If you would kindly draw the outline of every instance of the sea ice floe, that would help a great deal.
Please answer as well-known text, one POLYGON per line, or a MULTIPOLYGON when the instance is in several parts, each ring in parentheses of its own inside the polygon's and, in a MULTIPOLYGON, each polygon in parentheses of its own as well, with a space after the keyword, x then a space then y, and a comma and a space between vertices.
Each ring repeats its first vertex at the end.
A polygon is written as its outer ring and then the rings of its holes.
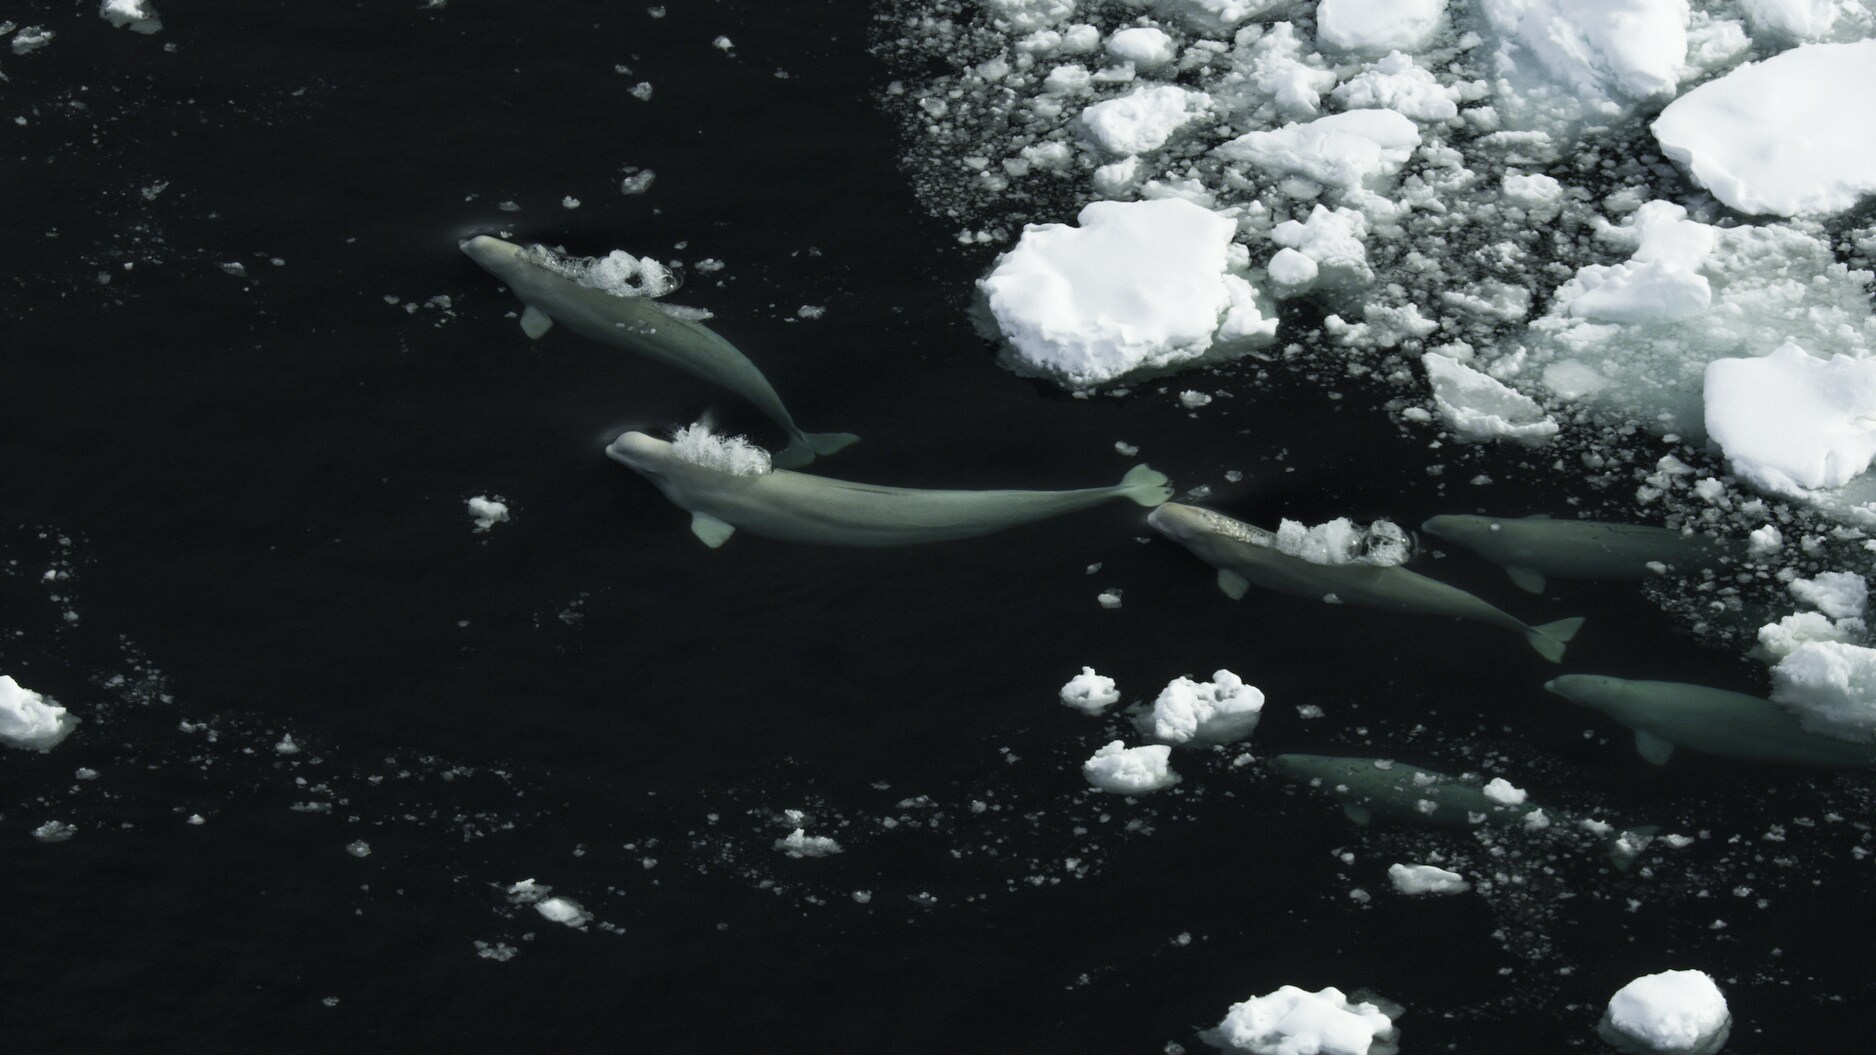
POLYGON ((1758 647, 1754 655, 1775 664, 1808 642, 1833 642, 1854 643, 1864 639, 1868 630, 1866 622, 1860 618, 1832 619, 1820 612, 1808 611, 1786 616, 1776 622, 1761 626, 1757 634, 1758 647))
POLYGON ((1099 715, 1121 699, 1114 679, 1097 674, 1092 667, 1083 666, 1080 674, 1072 678, 1060 689, 1059 698, 1064 705, 1091 715, 1099 715))
POLYGON ((1707 431, 1725 453, 1736 474, 1755 486, 1771 493, 1801 496, 1812 489, 1841 487, 1865 471, 1876 456, 1876 359, 1837 355, 1826 361, 1810 354, 1794 343, 1787 343, 1762 358, 1717 360, 1706 367, 1704 400, 1707 431))
POLYGON ((1430 351, 1421 357, 1428 376, 1436 410, 1458 438, 1465 441, 1507 439, 1528 443, 1542 443, 1557 433, 1560 427, 1535 400, 1445 354, 1430 351))
POLYGON ((1376 1003, 1349 1000, 1341 990, 1330 986, 1313 993, 1288 984, 1271 993, 1231 1005, 1224 1020, 1204 1038, 1220 1049, 1257 1055, 1382 1055, 1397 1050, 1392 1042, 1398 1036, 1389 1015, 1376 1003))
POLYGON ((48 701, 40 694, 19 685, 12 676, 0 675, 0 742, 16 748, 45 752, 56 746, 72 732, 78 721, 63 707, 48 701))
POLYGON ((1602 1039, 1627 1055, 1712 1055, 1723 1048, 1730 1030, 1731 1016, 1722 993, 1709 975, 1697 970, 1673 970, 1636 978, 1612 996, 1597 1031, 1602 1039))
POLYGON ((1521 806, 1527 799, 1527 793, 1524 789, 1518 788, 1502 777, 1496 777, 1483 786, 1482 792, 1489 800, 1504 806, 1521 806))
POLYGON ((1797 715, 1803 727, 1815 733, 1858 742, 1876 742, 1876 648, 1834 640, 1808 640, 1797 644, 1772 669, 1772 699, 1797 715))
POLYGON ((534 902, 535 910, 547 920, 577 929, 584 928, 592 918, 578 902, 568 898, 557 896, 550 896, 534 902))
POLYGON ((1228 160, 1245 164, 1279 180, 1290 176, 1336 191, 1382 190, 1407 162, 1421 142, 1420 130, 1411 119, 1392 110, 1374 107, 1321 117, 1306 123, 1291 123, 1275 130, 1248 132, 1216 148, 1215 153, 1228 160))
POLYGON ((1330 96, 1345 109, 1387 108, 1420 122, 1443 122, 1458 116, 1458 103, 1479 97, 1485 91, 1482 84, 1470 83, 1454 86, 1445 85, 1429 70, 1417 64, 1411 55, 1396 50, 1365 66, 1334 89, 1330 96))
POLYGON ((1128 748, 1118 739, 1102 747, 1083 764, 1083 774, 1093 786, 1102 791, 1126 795, 1139 795, 1171 787, 1181 779, 1169 767, 1171 748, 1166 745, 1151 745, 1128 748))
POLYGON ((1489 59, 1500 112, 1520 126, 1556 131, 1581 122, 1600 124, 1624 117, 1636 103, 1674 93, 1688 61, 1690 9, 1687 0, 1485 0, 1479 5, 1496 44, 1489 59))
POLYGON ((1166 145, 1181 128, 1205 115, 1211 104, 1209 95, 1169 85, 1139 87, 1127 95, 1090 105, 1081 112, 1080 119, 1089 137, 1106 152, 1118 155, 1135 155, 1157 150, 1166 145))
POLYGON ((1787 588, 1796 599, 1810 605, 1829 618, 1835 620, 1864 617, 1869 597, 1868 582, 1862 575, 1846 571, 1825 571, 1812 578, 1797 578, 1787 584, 1787 588))
POLYGON ((1627 324, 1670 322, 1708 310, 1713 298, 1710 282, 1698 270, 1712 254, 1718 242, 1719 229, 1687 219, 1683 206, 1655 200, 1638 208, 1631 223, 1638 245, 1629 262, 1612 265, 1590 265, 1581 269, 1554 294, 1554 302, 1566 314, 1593 322, 1627 324))
POLYGON ((1166 368, 1207 357, 1220 345, 1246 349, 1271 342, 1276 330, 1274 310, 1241 275, 1249 263, 1243 247, 1234 244, 1235 222, 1182 199, 1095 203, 1081 209, 1076 227, 1059 224, 1031 225, 979 283, 991 314, 1021 368, 1078 389, 1103 384, 1138 370, 1166 368))
POLYGON ((1787 216, 1841 212, 1876 190, 1876 39, 1857 42, 1803 45, 1756 63, 1749 63, 1690 91, 1667 106, 1651 127, 1663 153, 1686 169, 1692 178, 1726 205, 1741 212, 1787 216))
POLYGON ((1184 676, 1173 679, 1159 694, 1150 711, 1139 716, 1135 723, 1142 733, 1165 743, 1193 746, 1232 743, 1248 737, 1256 728, 1264 702, 1264 694, 1228 670, 1220 669, 1214 673, 1210 682, 1196 682, 1184 676))
POLYGON ((1367 260, 1365 243, 1370 227, 1363 213, 1344 207, 1329 208, 1316 204, 1305 220, 1286 220, 1272 227, 1269 240, 1282 247, 1272 259, 1267 270, 1278 295, 1287 297, 1309 292, 1353 296, 1374 280, 1374 273, 1367 260))
POLYGON ((151 34, 158 32, 163 27, 159 17, 149 0, 102 0, 99 14, 117 28, 129 28, 136 33, 151 34))
POLYGON ((823 836, 809 836, 803 828, 797 827, 787 835, 776 840, 774 844, 775 849, 793 858, 820 858, 843 852, 841 845, 834 838, 823 836))
POLYGON ((467 510, 475 525, 474 532, 485 533, 491 530, 495 524, 510 521, 510 510, 505 501, 497 497, 478 495, 468 499, 466 503, 467 510))
POLYGON ((743 437, 719 435, 711 431, 708 425, 698 422, 683 427, 673 434, 671 454, 682 461, 738 476, 756 476, 773 472, 770 454, 743 437))
POLYGON ((1317 9, 1317 30, 1322 43, 1346 51, 1379 53, 1399 49, 1411 50, 1426 45, 1439 28, 1446 0, 1320 0, 1317 9))
POLYGON ((1471 884, 1458 873, 1429 864, 1408 864, 1396 863, 1389 866, 1388 877, 1397 891, 1406 895, 1443 895, 1463 893, 1471 889, 1471 884))
POLYGON ((1108 39, 1106 46, 1108 53, 1118 60, 1129 62, 1137 69, 1143 72, 1153 71, 1174 61, 1178 55, 1178 49, 1172 37, 1160 28, 1149 26, 1141 27, 1137 26, 1116 31, 1108 39))

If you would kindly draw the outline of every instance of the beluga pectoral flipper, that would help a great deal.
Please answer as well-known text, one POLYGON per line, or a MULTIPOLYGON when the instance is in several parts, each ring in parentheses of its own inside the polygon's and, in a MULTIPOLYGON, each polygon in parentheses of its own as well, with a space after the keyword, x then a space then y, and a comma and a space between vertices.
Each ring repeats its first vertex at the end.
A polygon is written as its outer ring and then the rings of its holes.
POLYGON ((1559 663, 1584 619, 1571 618, 1532 627, 1467 592, 1402 567, 1353 561, 1346 563, 1318 563, 1280 550, 1276 534, 1206 509, 1170 502, 1156 509, 1147 519, 1156 530, 1184 547, 1218 570, 1218 586, 1229 596, 1239 600, 1251 585, 1313 599, 1476 621, 1518 632, 1544 659, 1559 663))
POLYGON ((520 324, 529 339, 540 339, 557 321, 583 336, 675 368, 734 392, 783 427, 790 443, 773 457, 774 466, 796 468, 855 443, 858 437, 848 433, 807 433, 800 429, 765 376, 742 352, 699 320, 683 316, 659 304, 655 298, 673 287, 666 272, 653 260, 638 261, 620 252, 599 262, 569 260, 541 246, 524 247, 483 234, 460 243, 464 253, 507 285, 525 305, 520 324))
POLYGON ((608 456, 642 475, 675 504, 692 514, 692 532, 713 549, 722 545, 738 530, 777 540, 860 547, 887 547, 970 538, 1120 500, 1156 507, 1172 495, 1164 475, 1143 465, 1134 467, 1114 486, 1065 491, 908 489, 854 483, 773 468, 765 452, 739 439, 714 436, 700 424, 679 431, 670 442, 637 432, 626 432, 605 449, 608 456))

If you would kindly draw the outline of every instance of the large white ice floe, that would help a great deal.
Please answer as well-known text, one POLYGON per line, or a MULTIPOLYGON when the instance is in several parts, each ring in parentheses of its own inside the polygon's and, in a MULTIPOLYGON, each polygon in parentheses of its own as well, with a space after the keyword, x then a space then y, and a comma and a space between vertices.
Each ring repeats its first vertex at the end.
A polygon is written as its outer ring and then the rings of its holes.
POLYGON ((1380 53, 1399 49, 1412 50, 1428 43, 1440 27, 1446 0, 1320 0, 1317 9, 1318 36, 1324 44, 1346 51, 1380 53))
POLYGON ((1391 883, 1398 892, 1409 896, 1428 895, 1448 895, 1462 893, 1470 890, 1471 884, 1458 873, 1429 864, 1408 864, 1396 863, 1389 866, 1388 875, 1391 883))
POLYGON ((1114 679, 1097 674, 1093 668, 1084 666, 1079 674, 1068 681, 1059 691, 1059 698, 1063 705, 1090 715, 1099 715, 1121 699, 1114 679))
POLYGON ((1493 378, 1445 354, 1428 351, 1422 358, 1432 390, 1434 404, 1441 417, 1459 439, 1468 441, 1506 439, 1529 443, 1541 443, 1557 433, 1559 426, 1536 401, 1493 378))
POLYGON ((1772 699, 1794 713, 1806 729, 1824 735, 1857 742, 1876 742, 1876 649, 1842 641, 1812 640, 1799 643, 1772 668, 1772 699))
POLYGON ((1554 294, 1554 302, 1566 314, 1591 322, 1625 324, 1671 322, 1705 311, 1712 303, 1710 280, 1698 272, 1715 250, 1720 233, 1717 228, 1687 219, 1683 206, 1656 200, 1638 208, 1631 223, 1638 245, 1627 263, 1586 266, 1554 294))
POLYGON ((1313 993, 1287 984, 1272 993, 1231 1005, 1224 1020, 1206 1035, 1206 1040, 1222 1050, 1260 1055, 1383 1055, 1397 1050, 1393 1042, 1397 1035, 1390 1016, 1377 1003, 1349 1000, 1342 991, 1332 986, 1313 993))
POLYGON ((1491 71, 1501 113, 1517 125, 1558 133, 1578 123, 1605 124, 1624 116, 1639 102, 1673 94, 1688 60, 1690 11, 1687 0, 1480 0, 1485 24, 1492 34, 1491 71))
POLYGON ((1221 669, 1214 673, 1210 682, 1196 682, 1184 676, 1173 679, 1160 693, 1149 712, 1138 717, 1137 724, 1143 733, 1165 743, 1193 746, 1232 743, 1248 737, 1256 728, 1264 702, 1264 694, 1228 670, 1221 669))
POLYGON ((1724 1046, 1732 1021, 1724 996, 1709 975, 1697 970, 1673 970, 1636 978, 1612 996, 1597 1031, 1602 1039, 1628 1055, 1713 1055, 1724 1046))
POLYGON ((1237 226, 1228 219, 1190 202, 1175 199, 1092 203, 1081 210, 1075 227, 1059 224, 1031 225, 978 284, 1019 368, 1076 388, 1095 387, 1140 370, 1162 369, 1206 358, 1217 351, 1269 344, 1276 331, 1275 308, 1242 277, 1248 261, 1244 248, 1232 242, 1237 226))
POLYGON ((1181 779, 1169 767, 1171 747, 1164 745, 1151 745, 1128 748, 1118 739, 1103 746, 1083 764, 1083 774, 1093 786, 1102 791, 1126 795, 1139 795, 1171 787, 1181 779))
POLYGON ((1089 137, 1104 150, 1116 155, 1135 155, 1157 150, 1166 145, 1179 130, 1207 113, 1212 102, 1207 94, 1169 85, 1139 87, 1127 95, 1090 105, 1081 112, 1080 119, 1089 137))
POLYGON ((1230 161, 1244 163, 1275 179, 1294 178, 1336 191, 1383 190, 1401 170, 1421 143, 1421 134, 1413 120, 1392 110, 1374 107, 1330 115, 1305 123, 1291 123, 1275 130, 1248 132, 1216 148, 1216 154, 1230 161))
POLYGON ((19 685, 13 677, 0 675, 0 742, 16 748, 45 752, 56 746, 72 732, 78 721, 63 707, 48 701, 40 694, 19 685))
POLYGON ((1841 212, 1876 190, 1876 39, 1851 43, 1805 45, 1741 67, 1686 93, 1663 110, 1652 129, 1664 152, 1724 204, 1743 213, 1793 215, 1841 212))
POLYGON ((1853 358, 1839 354, 1825 361, 1788 342, 1768 355, 1754 359, 1726 359, 1711 363, 1705 371, 1705 428, 1724 452, 1735 472, 1754 486, 1773 493, 1799 496, 1816 489, 1841 487, 1866 471, 1876 456, 1876 358, 1853 358))

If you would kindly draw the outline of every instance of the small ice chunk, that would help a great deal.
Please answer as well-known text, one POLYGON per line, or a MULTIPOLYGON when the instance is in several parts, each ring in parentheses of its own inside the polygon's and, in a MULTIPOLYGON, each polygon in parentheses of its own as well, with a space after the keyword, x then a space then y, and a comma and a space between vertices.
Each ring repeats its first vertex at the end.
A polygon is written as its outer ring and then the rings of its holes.
POLYGON ((1410 51, 1424 46, 1437 31, 1445 8, 1445 0, 1320 0, 1317 9, 1318 34, 1324 44, 1346 51, 1380 53, 1398 49, 1410 51))
POLYGON ((723 436, 713 433, 705 423, 697 422, 678 430, 672 438, 672 454, 680 460, 736 476, 758 476, 772 472, 771 456, 766 451, 740 436, 723 436))
POLYGON ((1724 452, 1736 473, 1754 486, 1775 493, 1803 496, 1808 489, 1840 487, 1864 472, 1876 456, 1876 358, 1858 359, 1838 354, 1827 361, 1812 355, 1789 341, 1767 356, 1744 359, 1719 359, 1706 365, 1703 398, 1707 430, 1724 452))
POLYGON ((561 204, 564 209, 572 210, 581 207, 581 201, 577 198, 570 196, 565 196, 562 200, 561 204))
POLYGON ((1181 405, 1187 409, 1195 410, 1208 405, 1213 401, 1213 396, 1194 390, 1185 390, 1180 393, 1178 398, 1181 405))
POLYGON ((1410 55, 1395 51, 1367 65, 1335 89, 1330 95, 1346 109, 1386 108, 1418 121, 1437 122, 1450 120, 1458 115, 1458 103, 1463 97, 1460 90, 1442 84, 1432 72, 1418 65, 1410 55))
POLYGON ((1083 666, 1080 674, 1069 680, 1059 691, 1059 697, 1062 704, 1090 715, 1099 715, 1121 699, 1114 679, 1097 674, 1092 667, 1083 666))
POLYGON ((558 896, 550 896, 534 903, 535 910, 547 920, 577 929, 584 928, 591 918, 579 903, 571 899, 558 896))
POLYGON ((1157 697, 1150 712, 1139 717, 1135 722, 1143 733, 1170 744, 1212 745, 1237 742, 1251 735, 1258 723, 1265 698, 1260 690, 1245 683, 1231 671, 1222 669, 1214 673, 1210 682, 1196 682, 1184 676, 1173 679, 1157 697))
POLYGON ((18 55, 24 55, 48 45, 55 36, 55 31, 36 25, 22 28, 12 37, 11 50, 18 55))
POLYGON ((1724 996, 1709 975, 1697 970, 1674 970, 1640 977, 1627 984, 1611 998, 1597 1031, 1601 1039, 1628 1055, 1713 1055, 1724 1047, 1732 1021, 1724 996))
POLYGON ((1806 730, 1854 742, 1876 742, 1876 649, 1838 641, 1806 641, 1798 645, 1773 666, 1771 698, 1796 715, 1806 730))
POLYGON ((1123 602, 1121 590, 1113 589, 1103 591, 1097 595, 1097 602, 1102 608, 1111 610, 1120 608, 1123 602))
POLYGON ((1664 201, 1651 201, 1638 208, 1631 225, 1639 245, 1629 261, 1618 265, 1586 265, 1556 293, 1556 302, 1570 315, 1593 322, 1632 324, 1671 322, 1706 312, 1712 302, 1710 280, 1698 271, 1717 247, 1720 229, 1687 219, 1685 207, 1664 201))
POLYGON ((1518 788, 1502 777, 1497 777, 1488 782, 1482 789, 1484 795, 1490 800, 1503 806, 1520 806, 1527 800, 1527 793, 1524 789, 1518 788))
POLYGON ((51 750, 70 734, 78 722, 65 708, 49 701, 40 694, 20 686, 13 677, 0 675, 0 742, 16 748, 44 752, 51 750))
POLYGON ((797 827, 787 835, 775 841, 774 848, 794 858, 819 858, 843 852, 843 848, 831 837, 806 835, 805 829, 797 827))
POLYGON ((1385 1046, 1397 1036, 1389 1015, 1373 1002, 1352 1002, 1338 989, 1330 986, 1314 993, 1286 984, 1273 993, 1232 1005, 1220 1025, 1207 1034, 1207 1040, 1224 1050, 1264 1055, 1368 1055, 1380 1044, 1385 1046))
POLYGON ((116 28, 130 28, 134 33, 153 34, 163 28, 159 16, 148 0, 102 0, 99 14, 116 28))
POLYGON ((1356 110, 1322 117, 1306 123, 1291 123, 1272 131, 1251 131, 1218 147, 1215 152, 1230 161, 1245 162, 1276 176, 1298 176, 1326 187, 1347 191, 1362 187, 1379 189, 1399 172, 1422 142, 1419 130, 1412 120, 1393 110, 1380 108, 1356 110))
POLYGON ((622 195, 637 195, 646 193, 652 185, 656 177, 655 171, 650 169, 645 169, 629 173, 621 178, 619 189, 622 195))
POLYGON ((1171 35, 1156 27, 1132 27, 1115 32, 1107 41, 1107 52, 1116 59, 1132 63, 1139 71, 1148 72, 1166 65, 1177 58, 1178 52, 1171 35))
POLYGON ((1758 654, 1770 662, 1777 662, 1807 642, 1852 642, 1861 638, 1868 631, 1865 622, 1858 618, 1848 618, 1834 621, 1820 612, 1810 611, 1788 615, 1777 622, 1764 625, 1757 631, 1758 654))
POLYGON ((1171 787, 1181 779, 1169 767, 1171 748, 1165 745, 1151 745, 1128 748, 1118 739, 1102 747, 1083 764, 1083 773, 1087 780, 1100 791, 1126 795, 1140 795, 1171 787))
POLYGON ((498 497, 479 495, 468 499, 466 504, 468 512, 475 524, 474 532, 479 533, 488 532, 497 523, 510 521, 510 511, 505 501, 498 497))
MULTIPOLYGON (((1361 212, 1344 207, 1329 208, 1316 204, 1305 221, 1285 220, 1271 229, 1270 240, 1309 259, 1307 286, 1312 289, 1344 290, 1367 286, 1376 277, 1367 260, 1365 242, 1369 234, 1369 224, 1361 212)), ((1272 259, 1271 277, 1293 290, 1303 284, 1277 279, 1277 261, 1272 259)), ((1299 263, 1283 265, 1292 277, 1300 278, 1305 272, 1299 263)))
POLYGON ((1162 147, 1185 125, 1205 114, 1211 106, 1210 95, 1170 85, 1140 87, 1127 95, 1088 106, 1081 112, 1080 121, 1094 142, 1108 152, 1119 155, 1133 155, 1151 152, 1162 147))
POLYGON ((354 840, 345 846, 346 852, 352 856, 362 859, 371 855, 372 849, 365 840, 354 840))
POLYGON ((1280 552, 1316 564, 1341 564, 1360 563, 1382 566, 1402 564, 1412 553, 1405 532, 1390 521, 1379 520, 1366 527, 1357 525, 1344 516, 1312 527, 1297 521, 1282 518, 1275 536, 1275 546, 1280 552))
POLYGON ((1869 595, 1868 583, 1863 576, 1847 571, 1826 571, 1813 578, 1799 578, 1790 582, 1787 587, 1797 599, 1816 608, 1831 619, 1859 618, 1865 614, 1869 595))
POLYGON ((32 834, 39 841, 49 843, 55 843, 67 841, 75 835, 77 829, 74 825, 61 821, 54 820, 46 822, 35 828, 32 834))
POLYGON ((1855 42, 1806 44, 1739 68, 1689 91, 1668 105, 1651 127, 1664 152, 1725 205, 1744 213, 1788 216, 1841 212, 1876 190, 1876 39, 1855 42))
POLYGON ((1542 443, 1558 432, 1559 427, 1533 399, 1508 387, 1501 382, 1441 353, 1429 352, 1421 357, 1432 388, 1435 407, 1459 439, 1466 441, 1506 438, 1528 443, 1542 443))
POLYGON ((1776 526, 1767 524, 1748 533, 1748 555, 1754 557, 1763 557, 1779 551, 1783 545, 1782 534, 1776 526))
POLYGON ((1469 890, 1471 885, 1461 874, 1432 865, 1395 863, 1388 868, 1388 875, 1397 892, 1411 896, 1428 894, 1441 895, 1464 893, 1469 890))

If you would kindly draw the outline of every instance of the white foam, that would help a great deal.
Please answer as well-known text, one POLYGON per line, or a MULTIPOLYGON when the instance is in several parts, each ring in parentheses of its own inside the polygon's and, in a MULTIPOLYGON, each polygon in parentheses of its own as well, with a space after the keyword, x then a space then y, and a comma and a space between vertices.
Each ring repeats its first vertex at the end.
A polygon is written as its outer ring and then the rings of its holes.
POLYGON ((1064 705, 1091 715, 1099 715, 1121 699, 1114 679, 1097 674, 1092 667, 1083 666, 1080 674, 1072 678, 1060 689, 1059 698, 1064 705))
POLYGON ((1396 863, 1389 866, 1388 877, 1397 891, 1408 896, 1425 895, 1445 895, 1463 893, 1471 889, 1471 885, 1461 874, 1428 864, 1406 864, 1396 863))
POLYGON ((1876 39, 1852 43, 1803 45, 1758 63, 1749 63, 1674 100, 1652 124, 1663 151, 1726 205, 1742 212, 1788 216, 1842 211, 1876 190, 1876 39))
POLYGON ((0 675, 0 742, 16 748, 45 752, 56 746, 72 732, 78 721, 63 707, 48 701, 41 695, 18 684, 12 676, 0 675))
POLYGON ((1326 565, 1355 563, 1388 566, 1404 563, 1411 555, 1411 546, 1405 532, 1391 521, 1378 520, 1364 527, 1344 517, 1313 526, 1282 518, 1275 534, 1275 548, 1284 553, 1313 563, 1326 565))
POLYGON ((1390 1017, 1374 1003, 1350 1001, 1341 990, 1330 986, 1313 993, 1287 984, 1272 993, 1234 1004, 1209 1038, 1219 1046, 1256 1055, 1367 1055, 1380 1044, 1392 1040, 1395 1034, 1390 1017))
POLYGON ((1171 747, 1164 745, 1151 745, 1128 748, 1119 739, 1104 745, 1082 765, 1084 776, 1096 788, 1105 792, 1127 795, 1140 795, 1171 787, 1181 779, 1169 767, 1171 747))
POLYGON ((1598 1030, 1602 1038, 1623 1051, 1637 1055, 1711 1055, 1723 1048, 1732 1020, 1723 995, 1710 976, 1697 970, 1673 970, 1636 978, 1612 996, 1598 1030))
POLYGON ((1220 669, 1214 673, 1210 682, 1196 682, 1185 676, 1172 679, 1157 697, 1150 711, 1138 718, 1136 724, 1144 734, 1166 743, 1184 745, 1211 745, 1237 742, 1251 735, 1258 723, 1265 698, 1260 690, 1245 683, 1229 670, 1220 669))
POLYGON ((758 476, 773 472, 770 454, 743 437, 717 435, 701 421, 679 429, 672 437, 672 454, 681 461, 737 476, 758 476))

